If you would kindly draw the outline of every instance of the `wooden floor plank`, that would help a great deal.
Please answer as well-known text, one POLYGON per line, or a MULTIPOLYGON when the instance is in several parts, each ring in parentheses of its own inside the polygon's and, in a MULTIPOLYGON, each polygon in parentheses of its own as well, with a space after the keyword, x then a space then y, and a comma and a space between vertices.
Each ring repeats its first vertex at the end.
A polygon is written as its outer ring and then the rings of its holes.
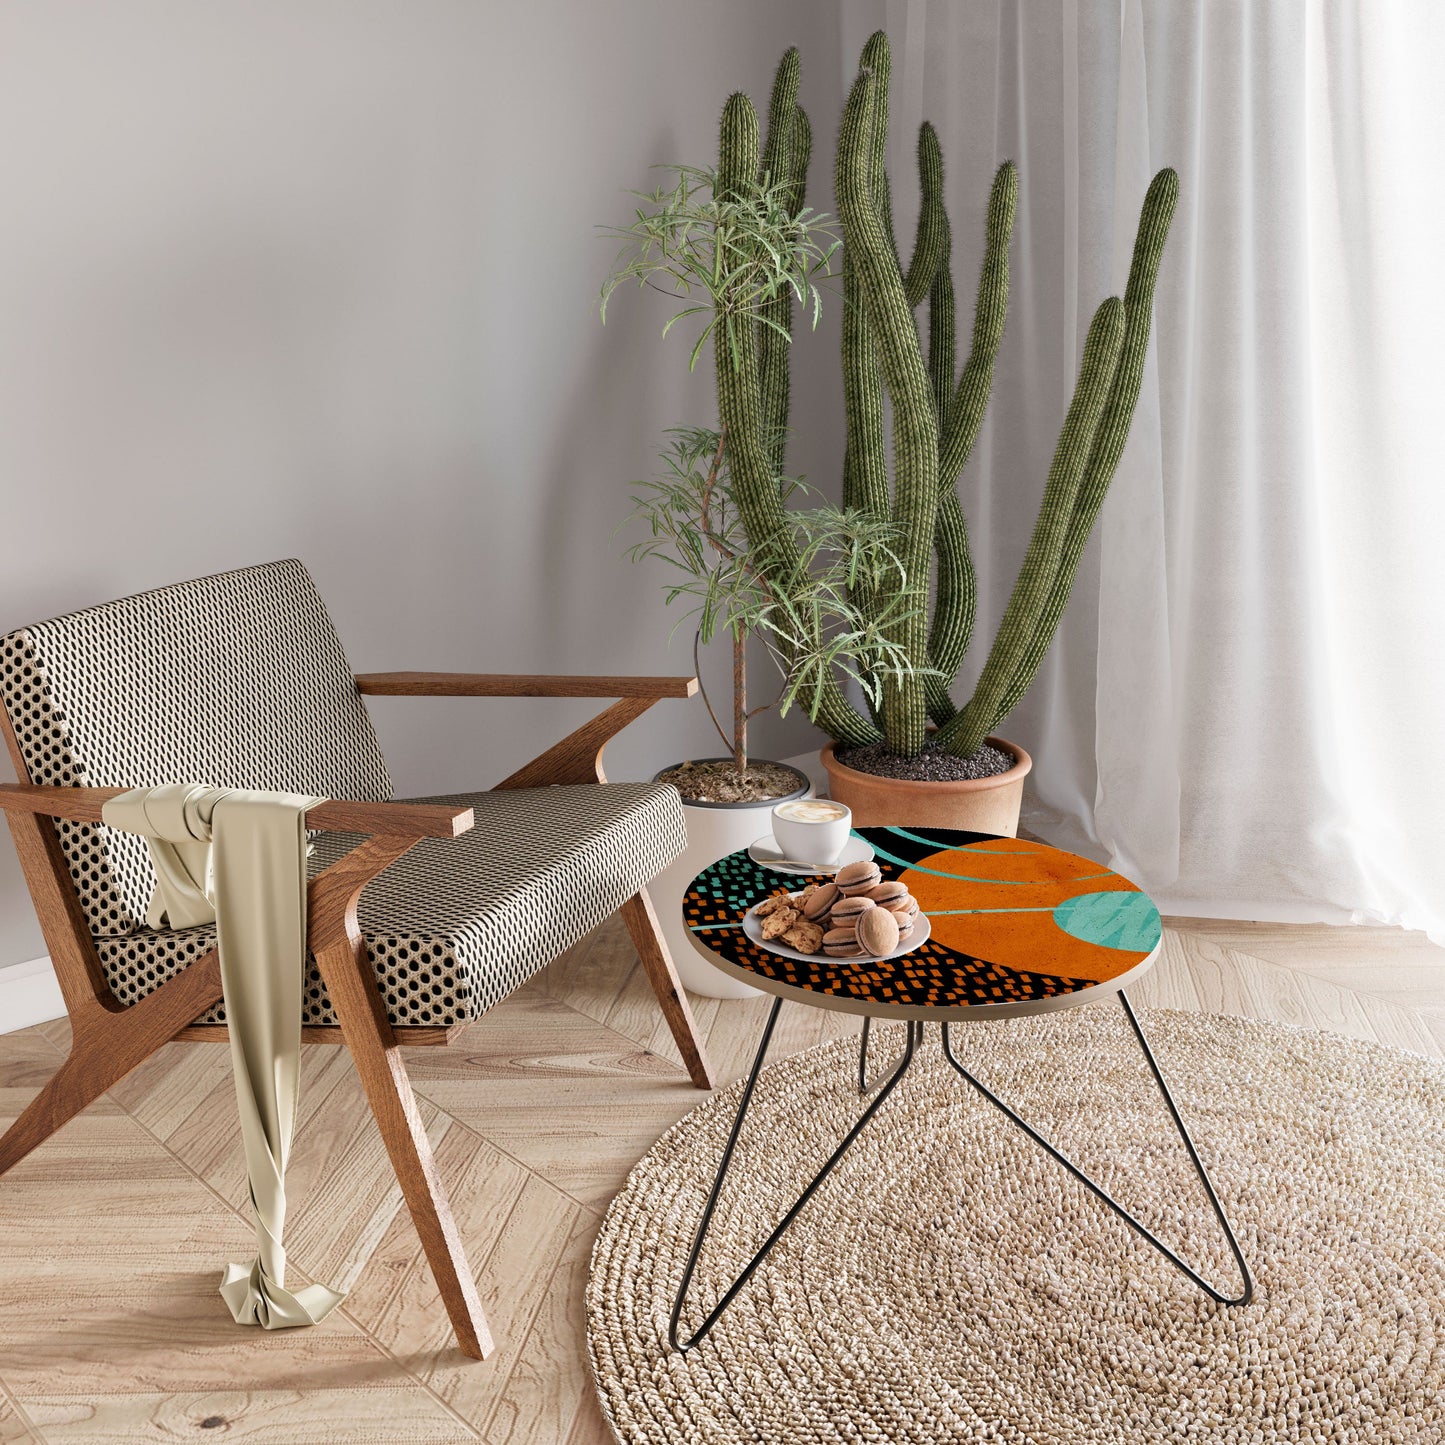
POLYGON ((1140 1006, 1198 1010, 1201 1006, 1188 960, 1186 939, 1170 938, 1166 932, 1166 941, 1159 958, 1139 982, 1127 990, 1132 1001, 1140 1006))
POLYGON ((194 1391, 92 1397, 55 1395, 26 1397, 22 1402, 51 1445, 100 1440, 116 1445, 164 1440, 217 1438, 255 1445, 392 1445, 403 1439, 412 1445, 453 1445, 483 1438, 422 1391, 399 1388, 357 1394, 339 1390, 306 1389, 194 1391))
POLYGON ((1228 947, 1209 938, 1194 934, 1166 931, 1163 941, 1164 960, 1169 968, 1187 971, 1200 1009, 1207 1012, 1246 1017, 1269 1017, 1267 1005, 1256 984, 1252 969, 1239 967, 1239 955, 1232 954, 1228 947))
POLYGON ((588 1390, 575 1418, 566 1445, 617 1445, 617 1437, 605 1421, 594 1390, 588 1390))
POLYGON ((481 1095, 474 1081, 427 1081, 424 1096, 452 1116, 471 1127, 578 1203, 599 1211, 608 1202, 635 1163, 663 1131, 695 1105, 696 1092, 687 1081, 644 1079, 637 1083, 621 1072, 603 1088, 594 1077, 540 1081, 492 1080, 481 1095))
POLYGON ((234 1090, 229 1049, 205 1043, 171 1043, 156 1053, 112 1090, 109 1095, 158 1138, 168 1141, 194 1113, 198 1100, 216 1094, 224 1103, 226 1086, 234 1090))
MULTIPOLYGON (((526 1169, 475 1133, 454 1121, 437 1150, 436 1163, 454 1207, 463 1243, 475 1274, 480 1275, 480 1264, 489 1256, 529 1177, 526 1169)), ((439 1301, 410 1215, 399 1212, 347 1299, 344 1309, 370 1334, 399 1355, 406 1356, 416 1335, 415 1315, 435 1310, 439 1301)))
POLYGON ((667 1082, 686 1079, 680 1062, 662 1059, 636 1040, 541 992, 527 991, 504 1002, 469 1029, 453 1047, 408 1051, 408 1067, 416 1088, 434 1081, 473 1081, 507 1078, 542 1080, 553 1077, 581 1077, 594 1074, 603 1079, 619 1073, 667 1082))
POLYGON ((454 1348, 446 1329, 431 1328, 425 1351, 430 1357, 418 1373, 435 1392, 467 1419, 480 1422, 493 1411, 501 1387, 514 1370, 557 1268, 584 1218, 584 1211, 573 1201, 538 1178, 529 1178, 495 1245, 480 1267, 479 1289, 499 1346, 483 1371, 454 1348))
POLYGON ((118 1113, 74 1121, 70 1134, 90 1126, 111 1136, 82 1146, 86 1174, 55 1157, 23 1178, 22 1171, 65 1148, 64 1132, 0 1181, 0 1377, 18 1400, 30 1395, 207 1389, 223 1378, 239 1389, 271 1389, 315 1369, 318 1379, 357 1390, 404 1382, 404 1372, 356 1327, 337 1315, 314 1329, 278 1334, 234 1325, 217 1291, 223 1265, 250 1259, 255 1251, 254 1231, 128 1117, 118 1113))
POLYGON ((0 1445, 41 1445, 41 1437, 33 1432, 22 1415, 18 1406, 4 1393, 0 1391, 0 1445))
POLYGON ((586 1359, 584 1300, 590 1254, 601 1221, 586 1214, 580 1216, 565 1246, 517 1360, 482 1427, 492 1445, 567 1445, 574 1423, 592 1386, 586 1359))

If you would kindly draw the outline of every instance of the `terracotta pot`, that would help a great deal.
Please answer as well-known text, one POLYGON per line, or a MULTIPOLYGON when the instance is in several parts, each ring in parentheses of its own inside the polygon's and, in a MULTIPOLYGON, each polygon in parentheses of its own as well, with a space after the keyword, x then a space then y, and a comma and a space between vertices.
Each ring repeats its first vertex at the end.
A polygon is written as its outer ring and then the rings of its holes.
POLYGON ((829 777, 831 797, 852 809, 855 826, 929 826, 1010 836, 1017 834, 1024 779, 1032 767, 1030 755, 1019 746, 992 735, 986 741, 1016 757, 1015 765, 1006 772, 984 779, 953 781, 918 781, 887 778, 846 767, 835 758, 835 745, 830 743, 820 755, 829 777))

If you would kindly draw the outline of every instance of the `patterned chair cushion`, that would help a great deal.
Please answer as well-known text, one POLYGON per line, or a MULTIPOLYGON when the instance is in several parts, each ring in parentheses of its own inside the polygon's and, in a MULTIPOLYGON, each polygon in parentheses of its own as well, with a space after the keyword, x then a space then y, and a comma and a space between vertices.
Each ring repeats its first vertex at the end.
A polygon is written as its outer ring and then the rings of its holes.
MULTIPOLYGON (((685 822, 675 789, 658 784, 609 784, 446 795, 424 800, 473 806, 477 827, 457 839, 425 840, 373 881, 361 896, 358 914, 393 1024, 445 1026, 475 1019, 620 907, 680 852, 685 842, 685 822)), ((174 932, 143 932, 99 941, 102 965, 118 999, 134 1003, 214 946, 212 927, 174 932)), ((313 962, 306 987, 304 1021, 310 1025, 336 1022, 326 991, 313 962)), ((337 859, 360 839, 328 833, 317 840, 312 872, 337 859)), ((224 1020, 219 1007, 205 1021, 224 1020)))
MULTIPOLYGON (((19 630, 0 641, 0 685, 32 783, 53 785, 146 786, 178 781, 292 791, 359 801, 389 801, 393 787, 362 699, 328 613, 305 567, 293 560, 258 566, 159 589, 19 630)), ((144 839, 98 826, 61 822, 60 841, 90 926, 97 936, 114 937, 139 930, 156 880, 144 839)))

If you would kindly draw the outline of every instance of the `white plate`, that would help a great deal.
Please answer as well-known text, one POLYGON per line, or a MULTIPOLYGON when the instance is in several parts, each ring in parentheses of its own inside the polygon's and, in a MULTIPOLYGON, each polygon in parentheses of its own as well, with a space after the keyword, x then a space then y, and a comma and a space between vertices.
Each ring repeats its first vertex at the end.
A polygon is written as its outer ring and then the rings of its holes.
POLYGON ((874 847, 865 840, 855 835, 850 836, 839 858, 832 864, 820 869, 815 866, 796 865, 786 861, 773 836, 769 834, 754 841, 749 847, 748 852, 753 861, 776 872, 801 876, 815 876, 830 875, 848 863, 871 860, 875 855, 874 847))
POLYGON ((852 957, 834 957, 821 952, 814 954, 805 954, 784 944, 778 939, 764 940, 761 935, 761 921, 751 908, 744 916, 743 924, 745 934, 749 940, 766 950, 797 961, 846 967, 892 959, 912 952, 926 942, 932 932, 928 917, 920 913, 909 937, 890 952, 881 956, 863 955, 852 957))

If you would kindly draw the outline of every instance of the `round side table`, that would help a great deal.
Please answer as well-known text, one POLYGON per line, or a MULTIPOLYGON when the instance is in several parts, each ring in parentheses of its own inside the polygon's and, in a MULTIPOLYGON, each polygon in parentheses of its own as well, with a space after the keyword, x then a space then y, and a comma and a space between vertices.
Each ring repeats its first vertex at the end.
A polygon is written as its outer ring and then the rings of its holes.
POLYGON ((1245 1305, 1253 1298, 1253 1280, 1227 1217, 1123 987, 1151 968, 1160 950, 1163 926, 1153 901, 1128 879, 1090 860, 1028 840, 929 828, 886 827, 856 830, 872 847, 884 879, 903 880, 931 922, 931 937, 918 949, 887 961, 785 958, 753 943, 743 934, 742 915, 764 897, 822 881, 768 869, 742 851, 728 855, 698 874, 683 896, 684 921, 693 944, 714 966, 775 996, 689 1256, 670 1319, 670 1344, 685 1353, 707 1335, 906 1073, 930 1023, 939 1024, 943 1054, 958 1074, 1208 1295, 1225 1305, 1245 1305), (1240 1293, 1230 1296, 1215 1288, 963 1065, 950 1030, 957 1023, 1080 1006, 1117 997, 1228 1244, 1243 1281, 1240 1293), (845 1138, 698 1327, 686 1335, 680 1326, 688 1292, 785 999, 862 1017, 858 1073, 859 1096, 871 1097, 845 1138), (877 1081, 868 1080, 869 1031, 874 1018, 906 1023, 903 1054, 877 1081))

